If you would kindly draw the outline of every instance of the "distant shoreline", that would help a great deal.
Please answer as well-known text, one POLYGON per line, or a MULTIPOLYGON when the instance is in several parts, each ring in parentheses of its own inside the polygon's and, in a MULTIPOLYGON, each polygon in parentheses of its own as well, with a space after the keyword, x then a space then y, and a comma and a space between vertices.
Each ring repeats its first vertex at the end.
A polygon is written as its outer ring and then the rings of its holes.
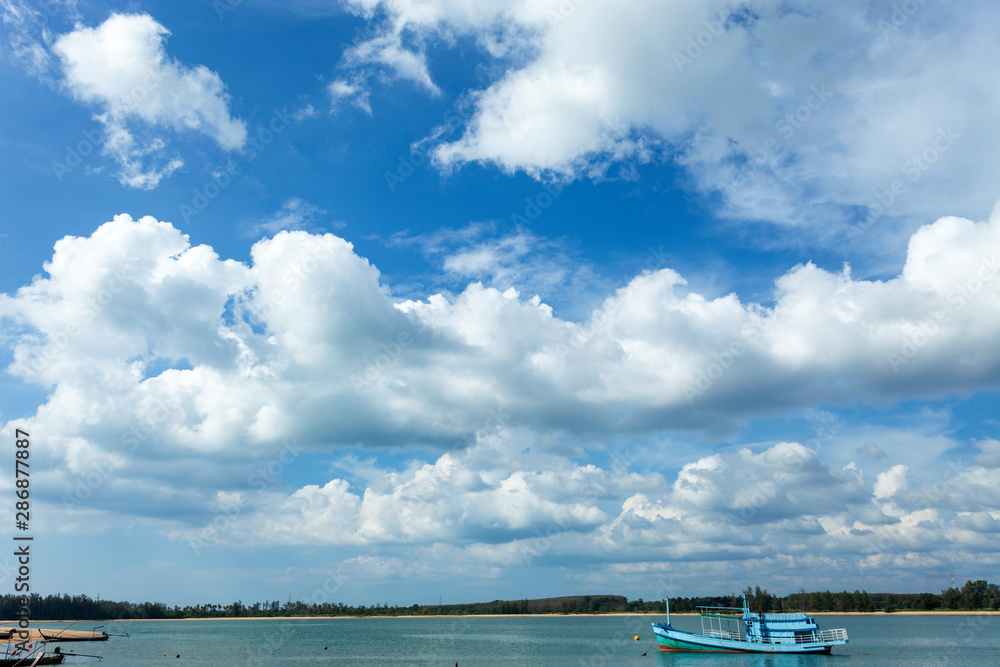
MULTIPOLYGON (((665 612, 614 612, 610 613, 573 613, 567 614, 555 613, 519 614, 454 614, 415 615, 319 616, 251 616, 229 617, 198 617, 155 619, 99 619, 72 621, 68 620, 33 620, 32 625, 43 623, 106 623, 161 622, 259 620, 276 620, 379 619, 407 619, 424 618, 428 619, 515 618, 624 617, 628 616, 647 617, 666 617, 665 612)), ((888 613, 880 611, 872 612, 804 612, 812 616, 985 616, 1000 615, 1000 611, 989 610, 977 611, 950 610, 946 611, 920 611, 908 610, 888 613)), ((691 612, 672 612, 670 616, 699 616, 699 614, 691 612)), ((16 623, 16 621, 0 621, 0 625, 7 623, 16 623)))

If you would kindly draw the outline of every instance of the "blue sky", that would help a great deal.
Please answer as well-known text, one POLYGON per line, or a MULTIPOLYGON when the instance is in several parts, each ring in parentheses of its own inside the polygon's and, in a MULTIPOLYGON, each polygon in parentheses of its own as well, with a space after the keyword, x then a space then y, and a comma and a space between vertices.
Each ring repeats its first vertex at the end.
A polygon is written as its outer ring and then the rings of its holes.
POLYGON ((0 226, 3 438, 31 431, 35 590, 170 603, 278 599, 404 604, 608 592, 643 598, 731 591, 758 584, 778 593, 821 588, 935 592, 955 578, 998 578, 1000 453, 995 416, 1000 365, 1000 213, 995 213, 1000 82, 993 70, 999 16, 989 3, 786 2, 632 3, 507 0, 228 0, 200 3, 3 0, 0 226))

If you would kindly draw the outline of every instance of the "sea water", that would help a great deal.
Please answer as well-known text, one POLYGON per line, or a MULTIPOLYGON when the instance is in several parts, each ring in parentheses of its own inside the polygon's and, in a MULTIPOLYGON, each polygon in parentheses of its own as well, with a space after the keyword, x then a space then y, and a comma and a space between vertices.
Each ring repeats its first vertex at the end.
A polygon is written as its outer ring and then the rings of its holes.
MULTIPOLYGON (((934 665, 990 666, 1000 664, 1000 616, 974 615, 921 616, 875 615, 871 616, 821 616, 816 619, 822 629, 847 628, 851 642, 845 647, 834 648, 832 655, 790 656, 779 655, 658 653, 650 622, 663 620, 654 616, 456 617, 426 617, 342 619, 276 619, 157 621, 104 623, 105 632, 129 633, 131 637, 113 637, 107 642, 63 643, 64 652, 104 656, 102 667, 149 665, 244 665, 251 667, 270 665, 317 665, 348 666, 439 665, 443 667, 536 666, 602 667, 606 666, 743 667, 934 665)), ((673 627, 699 632, 700 618, 673 615, 673 627)), ((72 629, 89 629, 97 624, 76 623, 72 629)))

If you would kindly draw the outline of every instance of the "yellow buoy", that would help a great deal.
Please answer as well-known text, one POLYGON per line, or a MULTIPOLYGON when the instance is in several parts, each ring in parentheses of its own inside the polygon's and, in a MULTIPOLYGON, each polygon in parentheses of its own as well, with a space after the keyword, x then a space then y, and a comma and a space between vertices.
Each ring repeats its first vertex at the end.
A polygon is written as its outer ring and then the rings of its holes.
POLYGON ((634 638, 635 641, 639 641, 640 639, 639 635, 635 635, 634 638))

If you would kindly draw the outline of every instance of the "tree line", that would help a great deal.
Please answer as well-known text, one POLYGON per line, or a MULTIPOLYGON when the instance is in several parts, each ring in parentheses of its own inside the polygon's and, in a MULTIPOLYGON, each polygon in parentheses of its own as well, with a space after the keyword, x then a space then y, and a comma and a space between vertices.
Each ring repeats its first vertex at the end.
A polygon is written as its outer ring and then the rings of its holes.
MULTIPOLYGON (((266 601, 244 604, 241 600, 227 604, 203 604, 171 607, 158 602, 130 602, 93 599, 85 595, 46 595, 31 594, 28 604, 32 619, 61 620, 102 620, 304 616, 426 616, 430 615, 632 613, 663 612, 664 600, 631 600, 619 595, 568 596, 542 599, 498 600, 477 603, 399 606, 381 602, 370 605, 349 605, 342 603, 322 603, 266 601)), ((997 610, 1000 606, 1000 587, 985 580, 969 580, 965 585, 942 590, 940 594, 928 593, 905 594, 858 591, 801 591, 784 596, 776 596, 759 587, 743 590, 752 611, 779 613, 790 612, 834 612, 957 611, 997 610)), ((741 598, 739 594, 707 597, 678 597, 670 599, 671 612, 694 612, 698 606, 742 606, 741 598)), ((0 619, 15 619, 20 606, 20 596, 8 595, 0 596, 0 619)))
MULTIPOLYGON (((773 595, 760 587, 748 588, 743 592, 752 611, 779 613, 794 612, 819 612, 860 613, 907 611, 983 611, 1000 609, 1000 587, 985 580, 969 580, 961 588, 951 587, 938 594, 928 593, 903 594, 895 593, 869 593, 863 590, 832 592, 828 590, 808 592, 804 590, 782 597, 773 595)), ((671 599, 671 611, 694 611, 696 606, 741 606, 742 602, 738 595, 727 598, 711 598, 712 602, 705 602, 706 598, 671 599), (723 599, 728 599, 729 603, 722 604, 723 599)))

